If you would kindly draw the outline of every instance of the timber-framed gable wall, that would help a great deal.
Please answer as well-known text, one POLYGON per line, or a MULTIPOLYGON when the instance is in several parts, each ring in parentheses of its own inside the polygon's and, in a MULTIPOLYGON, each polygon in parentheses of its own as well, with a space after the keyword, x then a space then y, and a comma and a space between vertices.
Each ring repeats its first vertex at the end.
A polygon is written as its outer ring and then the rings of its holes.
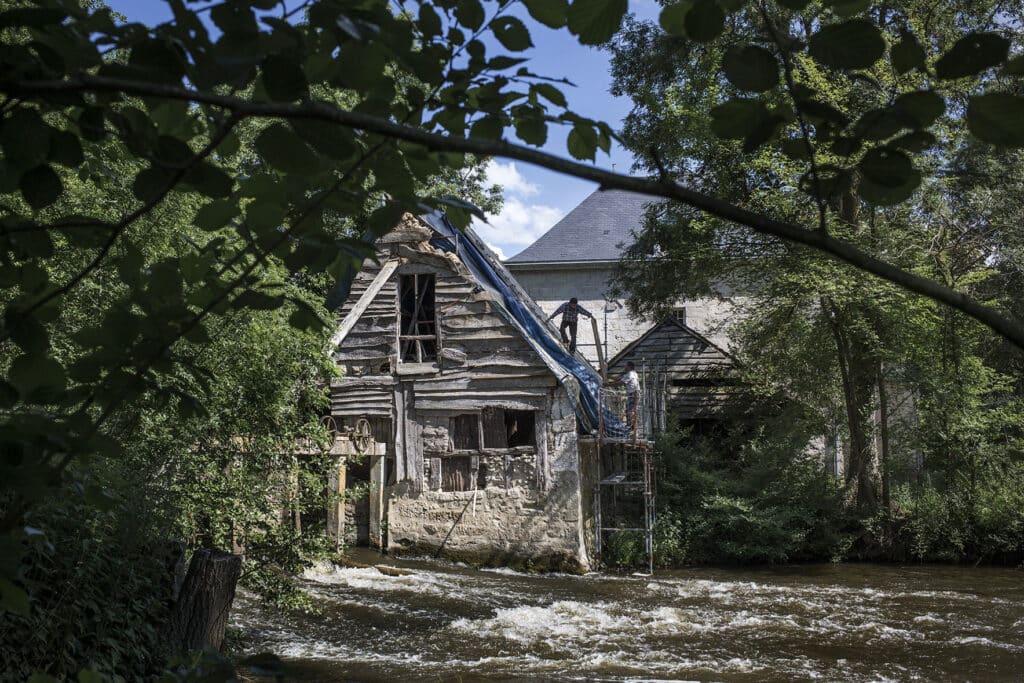
POLYGON ((575 414, 560 380, 505 314, 491 292, 479 284, 457 255, 431 245, 432 230, 409 216, 379 243, 377 259, 365 262, 340 313, 342 323, 333 355, 344 376, 332 382, 331 411, 338 423, 352 425, 359 417, 388 419, 386 474, 382 476, 389 548, 435 551, 476 562, 518 563, 565 568, 587 567, 580 526, 580 488, 575 414))

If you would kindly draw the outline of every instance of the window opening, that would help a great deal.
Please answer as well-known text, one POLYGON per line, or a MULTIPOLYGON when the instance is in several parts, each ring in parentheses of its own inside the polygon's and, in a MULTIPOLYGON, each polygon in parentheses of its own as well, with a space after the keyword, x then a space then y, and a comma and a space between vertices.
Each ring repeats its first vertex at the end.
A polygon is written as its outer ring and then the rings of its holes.
POLYGON ((420 363, 437 361, 437 330, 435 306, 435 276, 431 274, 417 274, 400 275, 399 289, 401 318, 399 339, 400 357, 403 362, 420 363))
POLYGON ((535 418, 535 411, 516 410, 497 408, 488 408, 483 411, 484 448, 511 448, 536 445, 535 418))
POLYGON ((486 480, 486 465, 480 464, 476 472, 476 483, 474 487, 473 480, 474 472, 472 468, 472 456, 454 456, 441 458, 441 491, 467 491, 485 488, 486 480))
POLYGON ((454 450, 480 450, 480 432, 478 418, 477 414, 466 414, 453 417, 451 423, 451 438, 454 450))
POLYGON ((687 318, 686 313, 686 307, 678 307, 673 309, 671 314, 672 318, 681 324, 686 325, 687 318))

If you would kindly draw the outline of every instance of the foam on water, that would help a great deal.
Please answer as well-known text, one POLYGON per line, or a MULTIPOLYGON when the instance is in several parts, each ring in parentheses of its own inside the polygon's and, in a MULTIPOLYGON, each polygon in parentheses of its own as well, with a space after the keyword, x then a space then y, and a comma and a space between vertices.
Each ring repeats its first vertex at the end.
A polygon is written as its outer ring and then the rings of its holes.
POLYGON ((751 572, 754 578, 694 571, 671 577, 533 575, 505 569, 480 571, 434 562, 401 565, 413 573, 387 576, 372 568, 339 568, 306 574, 305 585, 324 611, 320 617, 259 616, 250 599, 233 623, 249 632, 254 650, 270 650, 297 661, 320 662, 318 672, 335 665, 339 679, 355 667, 363 678, 435 681, 455 674, 468 678, 630 681, 655 680, 757 680, 768 679, 865 681, 1006 678, 1020 668, 1005 663, 1024 652, 1024 587, 1016 588, 1019 576, 1005 576, 1007 588, 981 595, 964 582, 964 590, 949 590, 954 581, 927 582, 928 571, 917 569, 906 577, 886 568, 876 580, 861 568, 853 585, 842 585, 839 570, 812 581, 790 573, 778 580, 751 572))

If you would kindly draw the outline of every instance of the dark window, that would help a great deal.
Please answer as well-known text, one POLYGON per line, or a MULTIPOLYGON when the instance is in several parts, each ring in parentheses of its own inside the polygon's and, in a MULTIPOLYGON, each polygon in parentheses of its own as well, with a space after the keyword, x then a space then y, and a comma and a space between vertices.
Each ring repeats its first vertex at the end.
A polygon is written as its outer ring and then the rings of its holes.
POLYGON ((400 357, 403 362, 421 363, 435 361, 437 357, 437 328, 435 310, 435 278, 433 274, 409 274, 400 276, 399 291, 401 316, 399 337, 400 357))
POLYGON ((478 416, 475 414, 468 414, 466 415, 457 415, 451 419, 451 438, 454 450, 480 450, 480 437, 478 416))
POLYGON ((485 472, 485 466, 481 464, 475 473, 472 468, 473 456, 453 456, 441 458, 441 491, 466 491, 485 488, 486 477, 485 472), (476 477, 476 485, 473 484, 474 473, 476 477))
POLYGON ((522 446, 536 446, 535 417, 536 412, 496 408, 488 408, 483 411, 484 448, 512 448, 522 446))
POLYGON ((673 309, 671 316, 678 322, 684 325, 686 324, 686 307, 678 307, 673 309))

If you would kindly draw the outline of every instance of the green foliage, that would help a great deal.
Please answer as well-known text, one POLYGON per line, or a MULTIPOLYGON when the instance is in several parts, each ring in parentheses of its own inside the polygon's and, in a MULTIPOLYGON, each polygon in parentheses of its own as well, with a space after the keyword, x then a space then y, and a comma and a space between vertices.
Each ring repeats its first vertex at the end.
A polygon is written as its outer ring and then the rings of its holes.
MULTIPOLYGON (((748 2, 732 14, 722 37, 696 50, 651 24, 628 23, 613 49, 617 92, 635 101, 623 137, 650 171, 681 177, 749 210, 824 229, 881 259, 951 286, 1005 312, 1021 312, 1021 263, 1022 185, 1020 152, 986 144, 1015 145, 1019 85, 1007 60, 1004 21, 1021 21, 1020 7, 993 21, 994 3, 980 0, 944 8, 925 22, 931 4, 911 2, 889 9, 873 3, 779 3, 787 12, 759 11, 748 2), (736 54, 750 46, 770 51, 787 77, 756 98, 738 70, 736 54), (777 126, 765 143, 755 132, 770 129, 773 115, 777 126), (879 50, 879 38, 890 47, 888 60, 879 50), (863 59, 856 69, 841 60, 863 59), (838 36, 851 30, 864 40, 838 36)), ((857 531, 852 553, 870 558, 1018 560, 1018 546, 984 519, 997 519, 1008 529, 1020 528, 1006 502, 1019 499, 1021 447, 1021 356, 966 319, 846 268, 695 212, 670 205, 651 213, 617 278, 634 311, 657 317, 667 313, 677 301, 716 295, 725 282, 738 305, 729 331, 743 379, 756 395, 783 395, 806 410, 808 435, 825 436, 839 448, 845 469, 839 493, 857 531)), ((772 548, 794 547, 784 532, 802 523, 785 518, 787 508, 758 505, 715 484, 719 498, 708 498, 706 538, 736 539, 731 556, 773 558, 772 548), (772 539, 759 548, 740 547, 754 537, 772 539)), ((672 551, 693 559, 702 553, 687 534, 698 513, 680 496, 681 513, 661 518, 680 530, 672 551)), ((720 471, 714 463, 701 462, 681 480, 698 481, 700 473, 720 471)), ((802 446, 794 442, 779 463, 798 462, 802 446)))
POLYGON ((837 560, 843 557, 854 539, 846 527, 852 522, 843 510, 841 491, 810 454, 802 453, 808 439, 808 420, 792 407, 783 408, 768 401, 728 415, 729 419, 716 432, 701 434, 684 432, 666 435, 658 442, 658 456, 663 468, 657 493, 659 506, 655 537, 655 559, 662 564, 739 564, 837 560))

